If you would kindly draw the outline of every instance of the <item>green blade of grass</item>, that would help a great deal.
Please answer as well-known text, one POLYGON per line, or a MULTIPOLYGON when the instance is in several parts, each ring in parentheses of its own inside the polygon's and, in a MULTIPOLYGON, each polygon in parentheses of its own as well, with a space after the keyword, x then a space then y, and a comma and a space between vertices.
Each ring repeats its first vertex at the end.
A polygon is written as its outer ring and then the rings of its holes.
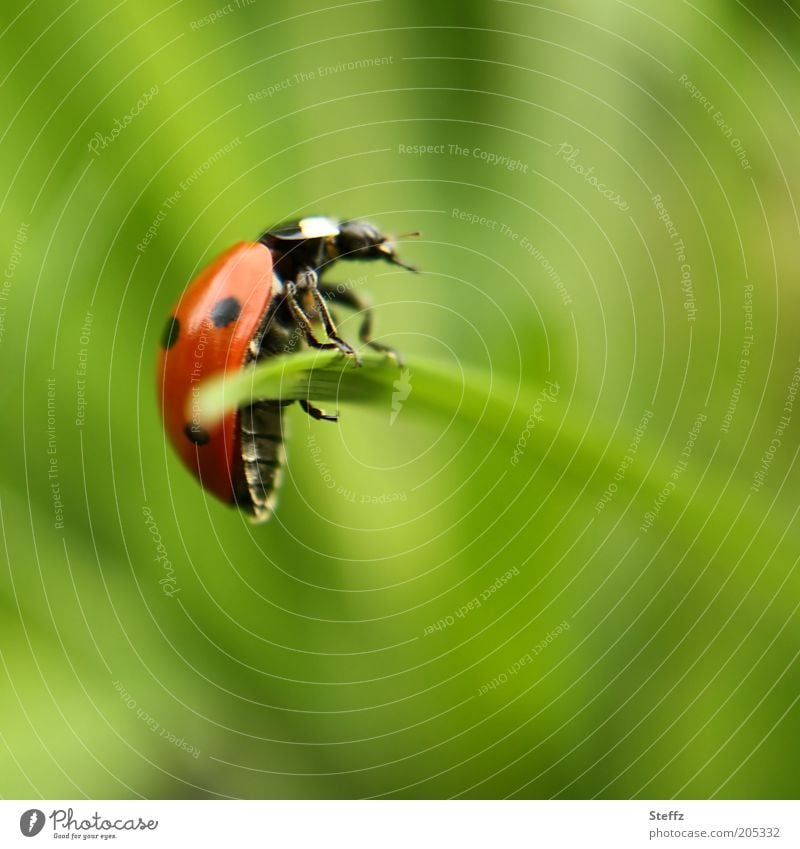
POLYGON ((370 351, 362 352, 360 368, 351 358, 334 351, 305 351, 300 353, 269 359, 236 374, 213 379, 205 383, 191 403, 194 416, 205 426, 212 425, 230 411, 263 398, 287 401, 306 400, 313 402, 351 402, 376 405, 390 405, 398 383, 408 384, 415 406, 476 420, 491 419, 484 424, 495 428, 511 419, 526 418, 518 407, 519 393, 508 386, 500 387, 495 380, 479 372, 430 360, 420 360, 401 366, 383 354, 370 351))
POLYGON ((212 425, 230 411, 259 399, 325 401, 352 401, 366 403, 378 401, 399 374, 397 366, 382 355, 372 352, 362 353, 362 366, 358 369, 353 360, 336 351, 309 351, 271 358, 231 375, 214 378, 203 384, 192 406, 195 415, 204 426, 212 425))
MULTIPOLYGON (((560 404, 544 403, 543 416, 531 416, 546 383, 545 379, 517 386, 480 371, 427 359, 414 360, 401 367, 389 357, 372 351, 362 351, 362 367, 356 367, 354 360, 335 351, 307 351, 266 360, 237 374, 205 383, 193 401, 193 412, 206 427, 234 409, 260 399, 290 400, 378 405, 391 410, 394 393, 404 384, 408 390, 404 408, 411 414, 456 417, 482 430, 490 439, 502 441, 508 446, 509 463, 519 439, 525 432, 525 461, 518 466, 530 474, 541 463, 586 485, 587 477, 610 482, 624 453, 608 428, 587 421, 586 427, 575 426, 575 416, 565 420, 560 404)), ((715 475, 706 474, 694 494, 689 474, 670 498, 672 508, 684 512, 699 524, 704 519, 712 525, 720 524, 720 539, 724 534, 725 517, 718 512, 708 516, 706 508, 711 494, 724 491, 735 501, 748 497, 743 487, 727 483, 715 475)), ((658 494, 671 475, 675 458, 660 454, 649 466, 644 456, 626 470, 626 481, 638 489, 637 504, 646 503, 658 494)), ((746 513, 739 519, 743 527, 752 524, 746 513)), ((628 432, 617 439, 628 441, 628 432)))

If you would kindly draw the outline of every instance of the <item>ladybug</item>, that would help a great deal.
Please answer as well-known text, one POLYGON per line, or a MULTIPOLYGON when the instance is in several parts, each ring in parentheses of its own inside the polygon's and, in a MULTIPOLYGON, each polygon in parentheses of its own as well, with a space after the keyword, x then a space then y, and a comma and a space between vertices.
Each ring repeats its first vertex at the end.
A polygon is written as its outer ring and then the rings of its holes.
MULTIPOLYGON (((260 360, 308 347, 339 350, 359 362, 355 349, 340 336, 327 301, 332 300, 365 313, 358 337, 363 344, 397 357, 395 352, 371 339, 372 316, 368 304, 355 292, 321 278, 336 260, 384 260, 414 272, 418 270, 398 258, 393 241, 366 221, 342 221, 326 217, 308 217, 265 231, 256 242, 238 242, 215 259, 187 288, 165 323, 157 365, 158 395, 166 434, 186 467, 197 477, 203 487, 228 504, 240 507, 255 523, 267 520, 274 510, 284 451, 283 407, 292 402, 264 398, 231 413, 215 426, 207 429, 197 421, 197 400, 201 383, 213 376, 240 370, 260 360), (317 339, 314 324, 323 325, 328 341, 317 339)), ((314 419, 334 421, 338 418, 300 400, 300 407, 314 419)))

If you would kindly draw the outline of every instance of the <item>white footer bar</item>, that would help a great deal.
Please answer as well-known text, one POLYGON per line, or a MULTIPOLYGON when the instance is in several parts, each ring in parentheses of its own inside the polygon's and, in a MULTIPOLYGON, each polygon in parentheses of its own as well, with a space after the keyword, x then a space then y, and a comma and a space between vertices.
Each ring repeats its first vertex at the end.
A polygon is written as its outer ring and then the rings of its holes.
POLYGON ((535 847, 612 847, 618 849, 646 847, 773 847, 779 849, 800 847, 800 803, 790 801, 227 801, 0 801, 0 847, 74 844, 154 847, 323 847, 327 849, 425 849, 429 847, 467 849, 531 849, 535 847))

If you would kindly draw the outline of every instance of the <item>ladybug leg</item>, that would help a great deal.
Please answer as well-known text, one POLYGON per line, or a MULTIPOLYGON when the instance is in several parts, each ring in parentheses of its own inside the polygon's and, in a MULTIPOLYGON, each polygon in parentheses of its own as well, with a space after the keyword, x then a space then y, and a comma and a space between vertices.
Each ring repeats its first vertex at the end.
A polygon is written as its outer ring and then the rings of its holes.
POLYGON ((341 338, 332 316, 320 292, 318 274, 312 269, 308 269, 298 274, 298 280, 303 280, 303 285, 311 294, 327 335, 343 353, 354 357, 356 365, 360 365, 360 359, 351 345, 341 338))
POLYGON ((297 285, 291 281, 286 284, 286 301, 293 318, 295 322, 305 337, 309 346, 318 349, 329 349, 340 348, 335 342, 323 343, 316 339, 311 322, 303 310, 297 299, 297 285))
POLYGON ((321 283, 319 288, 322 295, 332 300, 337 301, 354 310, 362 313, 363 317, 359 332, 359 338, 361 342, 372 349, 383 353, 395 360, 398 365, 402 367, 404 363, 401 355, 395 349, 373 340, 372 335, 373 313, 371 304, 367 298, 346 288, 343 284, 327 283, 321 283))
POLYGON ((360 366, 360 360, 354 349, 346 342, 340 338, 329 312, 321 297, 317 288, 317 275, 312 269, 298 273, 299 284, 292 282, 287 283, 287 299, 293 316, 303 331, 310 346, 321 349, 339 349, 343 354, 353 357, 356 366, 360 366), (314 335, 311 322, 297 299, 297 294, 299 287, 309 291, 318 309, 327 334, 332 341, 328 343, 319 342, 314 335))
POLYGON ((321 420, 335 422, 339 420, 338 414, 328 414, 304 400, 300 400, 299 403, 302 409, 315 420, 321 420))

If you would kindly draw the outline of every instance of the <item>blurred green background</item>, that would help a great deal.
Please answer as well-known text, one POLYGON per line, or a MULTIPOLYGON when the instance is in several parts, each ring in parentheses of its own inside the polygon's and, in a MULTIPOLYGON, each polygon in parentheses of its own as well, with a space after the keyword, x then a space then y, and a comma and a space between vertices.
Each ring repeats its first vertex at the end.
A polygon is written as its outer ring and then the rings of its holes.
MULTIPOLYGON (((798 714, 798 379, 798 145, 800 20, 793 4, 611 2, 317 2, 42 3, 0 11, 2 202, 0 347, 3 357, 0 624, 0 794, 6 797, 797 797, 798 714), (287 475, 276 520, 259 528, 204 495, 166 446, 157 413, 153 365, 164 320, 186 283, 221 249, 274 223, 308 213, 367 218, 390 232, 424 231, 401 252, 426 273, 344 263, 330 276, 371 292, 378 336, 407 354, 411 392, 393 423, 390 408, 341 404, 341 425, 313 422, 292 406, 287 475), (414 364, 428 357, 481 375, 488 411, 443 417, 414 397, 414 364), (500 394, 517 409, 508 424, 493 405, 500 394)), ((358 319, 349 317, 343 335, 355 339, 358 319)))

